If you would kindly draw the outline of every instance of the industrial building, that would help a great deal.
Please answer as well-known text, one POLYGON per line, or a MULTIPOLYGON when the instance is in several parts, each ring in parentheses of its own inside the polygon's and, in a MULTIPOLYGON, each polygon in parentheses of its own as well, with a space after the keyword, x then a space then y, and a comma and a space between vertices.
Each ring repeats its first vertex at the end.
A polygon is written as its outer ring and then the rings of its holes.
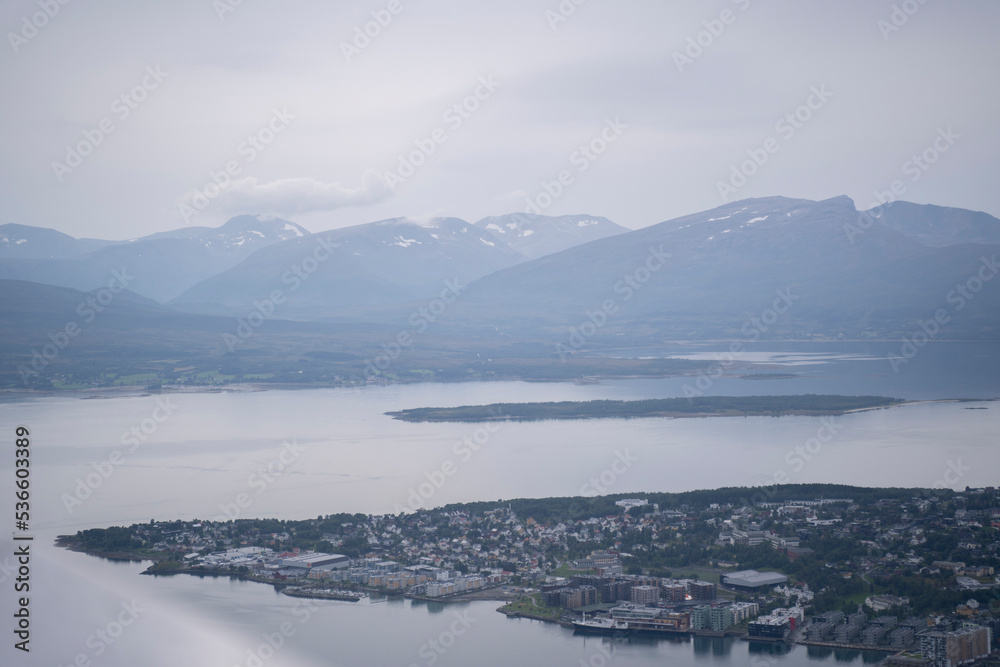
POLYGON ((305 553, 281 558, 280 565, 283 568, 311 570, 312 569, 333 569, 350 567, 350 559, 346 556, 338 554, 314 553, 305 553))

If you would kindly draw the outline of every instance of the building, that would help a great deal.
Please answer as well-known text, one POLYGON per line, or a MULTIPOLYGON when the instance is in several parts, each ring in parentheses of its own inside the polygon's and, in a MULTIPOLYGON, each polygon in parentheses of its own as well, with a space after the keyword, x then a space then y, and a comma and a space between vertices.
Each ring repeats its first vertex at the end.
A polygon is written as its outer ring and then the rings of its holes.
POLYGON ((780 616, 771 615, 758 618, 748 624, 748 636, 764 638, 777 639, 783 638, 787 636, 791 630, 791 621, 789 617, 785 616, 780 616))
POLYGON ((732 611, 730 607, 715 607, 710 610, 710 629, 714 632, 722 632, 728 629, 734 625, 732 611))
POLYGON ((711 608, 707 605, 700 605, 690 610, 690 627, 695 630, 704 630, 710 628, 711 619, 710 614, 711 608))
POLYGON ((631 587, 631 602, 635 604, 656 604, 659 600, 660 591, 658 586, 639 585, 631 587))
POLYGON ((921 636, 921 655, 935 667, 955 667, 972 663, 989 655, 992 638, 990 629, 983 627, 969 627, 956 631, 931 633, 921 636))
POLYGON ((684 613, 663 613, 653 619, 629 621, 629 629, 633 631, 642 632, 665 633, 683 633, 689 631, 688 614, 684 613))
POLYGON ((615 502, 615 506, 621 507, 626 511, 635 507, 643 507, 648 505, 648 500, 644 499, 622 499, 615 502))
POLYGON ((847 617, 847 622, 840 624, 835 628, 834 635, 834 639, 837 643, 848 644, 852 644, 857 643, 862 631, 867 623, 867 616, 862 612, 856 612, 847 617))
POLYGON ((751 602, 738 602, 732 604, 730 608, 733 616, 733 624, 737 625, 754 618, 759 615, 759 604, 751 602))
POLYGON ((282 568, 309 570, 316 568, 332 569, 339 568, 347 568, 350 564, 350 559, 346 556, 338 554, 314 553, 306 553, 282 558, 281 557, 280 564, 282 568))
POLYGON ((789 548, 796 548, 800 546, 800 540, 796 537, 783 537, 775 535, 769 536, 769 539, 773 548, 780 551, 785 551, 789 548))
POLYGON ((889 644, 891 648, 898 650, 907 649, 914 641, 914 634, 912 629, 907 627, 900 627, 893 630, 889 635, 889 644))
POLYGON ((671 602, 681 602, 685 601, 687 593, 687 588, 684 584, 678 583, 667 583, 665 582, 660 584, 660 593, 663 600, 671 602))
POLYGON ((836 624, 824 621, 818 622, 814 622, 806 629, 806 638, 811 642, 825 642, 830 640, 836 628, 836 624))
POLYGON ((974 578, 965 576, 955 576, 956 583, 960 589, 967 590, 979 590, 991 588, 990 584, 984 584, 974 578))
POLYGON ((890 640, 890 632, 897 624, 898 619, 894 616, 882 616, 872 620, 870 624, 862 631, 862 644, 873 646, 888 643, 890 640))
POLYGON ((909 604, 909 598, 905 597, 899 597, 891 595, 875 595, 867 598, 864 604, 877 612, 884 611, 894 607, 905 606, 909 604))
POLYGON ((717 595, 717 585, 709 582, 695 581, 688 582, 687 588, 692 600, 699 600, 711 601, 716 599, 717 595))
POLYGON ((690 628, 698 630, 710 630, 714 632, 723 632, 736 624, 734 617, 733 607, 729 606, 719 606, 699 605, 691 610, 690 615, 690 628))
POLYGON ((787 583, 788 577, 779 573, 771 572, 762 573, 754 570, 746 570, 720 576, 720 584, 741 592, 757 592, 765 588, 787 583))
POLYGON ((767 535, 764 531, 756 530, 746 530, 734 529, 732 533, 732 541, 734 545, 747 546, 756 546, 769 540, 767 535))

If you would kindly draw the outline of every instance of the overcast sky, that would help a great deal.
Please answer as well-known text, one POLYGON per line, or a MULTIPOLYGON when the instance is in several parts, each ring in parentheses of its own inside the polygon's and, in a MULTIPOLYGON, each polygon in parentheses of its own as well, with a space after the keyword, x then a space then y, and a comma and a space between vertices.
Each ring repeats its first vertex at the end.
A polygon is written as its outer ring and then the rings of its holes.
POLYGON ((1000 216, 1000 94, 1000 3, 878 0, 688 2, 583 0, 477 2, 442 0, 353 1, 179 0, 167 3, 6 0, 0 9, 3 26, 0 221, 55 228, 75 236, 123 239, 190 225, 217 226, 236 213, 277 214, 317 231, 391 217, 457 216, 468 220, 527 209, 532 201, 546 214, 590 213, 635 229, 745 197, 777 195, 818 199, 847 194, 863 209, 896 180, 901 199, 981 210, 1000 216), (907 162, 925 152, 934 164, 907 162))

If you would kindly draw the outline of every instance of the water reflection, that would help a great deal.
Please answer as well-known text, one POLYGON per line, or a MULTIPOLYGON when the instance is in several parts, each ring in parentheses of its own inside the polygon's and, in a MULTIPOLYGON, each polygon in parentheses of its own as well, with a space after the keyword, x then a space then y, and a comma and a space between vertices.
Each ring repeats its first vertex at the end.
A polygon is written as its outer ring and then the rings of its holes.
POLYGON ((696 655, 728 656, 731 652, 734 639, 730 637, 693 637, 693 649, 696 655))

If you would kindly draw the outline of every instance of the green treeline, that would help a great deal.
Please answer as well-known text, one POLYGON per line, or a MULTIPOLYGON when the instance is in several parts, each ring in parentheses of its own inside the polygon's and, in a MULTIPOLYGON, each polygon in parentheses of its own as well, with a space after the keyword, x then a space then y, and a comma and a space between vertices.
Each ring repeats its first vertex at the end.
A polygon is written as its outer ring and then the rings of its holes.
POLYGON ((852 410, 892 406, 903 402, 899 399, 873 396, 848 396, 807 394, 784 396, 699 396, 687 398, 650 399, 633 401, 607 400, 524 403, 499 403, 487 405, 446 408, 417 408, 385 413, 397 419, 414 422, 440 421, 469 422, 504 420, 530 421, 552 419, 585 419, 695 416, 707 415, 724 416, 836 415, 852 410))

